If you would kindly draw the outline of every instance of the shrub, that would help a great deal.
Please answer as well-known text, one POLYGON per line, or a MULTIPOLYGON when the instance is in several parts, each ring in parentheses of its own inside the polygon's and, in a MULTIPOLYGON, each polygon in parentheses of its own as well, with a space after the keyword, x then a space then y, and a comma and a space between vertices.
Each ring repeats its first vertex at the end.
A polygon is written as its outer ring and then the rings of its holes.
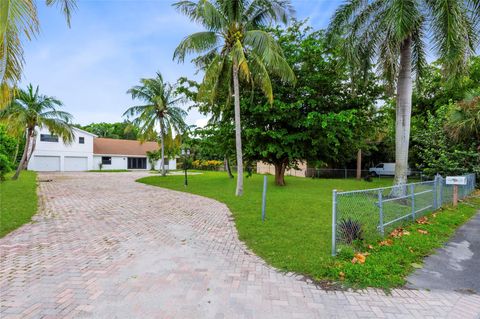
POLYGON ((222 161, 214 160, 196 160, 192 162, 192 164, 193 168, 197 169, 212 170, 217 169, 223 165, 223 163, 222 161))
POLYGON ((351 244, 355 241, 359 241, 363 240, 363 232, 361 223, 359 221, 350 218, 346 219, 342 219, 339 221, 338 228, 339 239, 343 242, 347 244, 351 244))
POLYGON ((4 181, 5 179, 5 175, 12 170, 13 166, 12 162, 10 160, 7 155, 3 154, 0 153, 0 181, 4 181))

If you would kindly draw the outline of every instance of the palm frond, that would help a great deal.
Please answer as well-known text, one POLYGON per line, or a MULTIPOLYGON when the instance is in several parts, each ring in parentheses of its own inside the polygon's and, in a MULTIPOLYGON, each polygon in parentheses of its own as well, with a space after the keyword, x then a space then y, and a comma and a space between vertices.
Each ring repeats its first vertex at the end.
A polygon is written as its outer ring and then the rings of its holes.
POLYGON ((52 5, 60 6, 61 10, 63 13, 67 21, 68 26, 70 27, 71 25, 71 16, 73 12, 77 9, 76 0, 46 0, 46 4, 49 6, 54 6, 52 5))
POLYGON ((192 53, 202 53, 213 48, 217 47, 219 40, 218 35, 214 32, 208 31, 206 32, 198 32, 190 35, 185 38, 177 47, 174 52, 173 59, 184 63, 185 56, 192 53))

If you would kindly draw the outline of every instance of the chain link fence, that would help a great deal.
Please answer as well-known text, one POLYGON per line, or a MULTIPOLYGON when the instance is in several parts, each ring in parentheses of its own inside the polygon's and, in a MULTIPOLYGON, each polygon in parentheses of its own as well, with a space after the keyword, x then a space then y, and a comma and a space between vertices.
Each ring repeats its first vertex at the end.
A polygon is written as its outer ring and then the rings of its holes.
MULTIPOLYGON (((445 178, 437 175, 434 180, 389 187, 341 192, 333 190, 332 219, 332 255, 335 256, 339 245, 351 245, 361 240, 371 241, 382 237, 387 233, 397 227, 410 222, 440 207, 444 204, 451 203, 453 196, 453 185, 446 185, 445 178)), ((463 199, 474 191, 476 183, 474 174, 465 175, 467 180, 467 184, 458 186, 458 198, 463 199)))

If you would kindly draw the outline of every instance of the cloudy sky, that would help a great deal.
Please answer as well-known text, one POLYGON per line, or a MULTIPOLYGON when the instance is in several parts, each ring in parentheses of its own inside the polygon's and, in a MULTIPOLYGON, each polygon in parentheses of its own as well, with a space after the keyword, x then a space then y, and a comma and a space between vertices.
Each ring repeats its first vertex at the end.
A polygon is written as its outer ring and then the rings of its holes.
MULTIPOLYGON (((42 93, 57 97, 65 103, 65 110, 73 114, 76 122, 84 125, 93 122, 113 122, 122 120, 122 115, 126 108, 134 104, 126 91, 132 86, 136 84, 140 78, 153 76, 158 69, 167 81, 175 82, 181 75, 200 80, 202 75, 195 75, 195 70, 188 61, 181 65, 171 60, 175 48, 186 35, 202 29, 177 12, 170 6, 174 1, 164 0, 78 0, 78 9, 73 15, 71 29, 67 28, 64 18, 57 8, 46 8, 43 1, 38 1, 39 16, 41 24, 41 34, 34 40, 25 44, 25 54, 26 62, 23 79, 21 85, 32 84, 39 85, 42 93)), ((310 24, 316 28, 324 28, 341 0, 293 0, 297 19, 309 18, 310 24)), ((207 120, 192 109, 187 119, 189 124, 202 125, 207 120)))

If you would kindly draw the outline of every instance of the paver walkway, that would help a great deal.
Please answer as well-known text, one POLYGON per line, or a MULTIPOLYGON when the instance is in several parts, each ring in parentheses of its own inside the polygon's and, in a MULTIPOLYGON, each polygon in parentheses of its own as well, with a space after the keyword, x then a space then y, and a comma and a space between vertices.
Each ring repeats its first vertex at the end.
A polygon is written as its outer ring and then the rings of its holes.
POLYGON ((1 318, 57 318, 61 317, 88 318, 352 318, 366 317, 407 318, 478 318, 480 313, 480 296, 438 291, 394 290, 390 297, 374 289, 360 293, 352 292, 326 292, 295 277, 277 272, 247 250, 239 240, 228 209, 225 205, 209 199, 150 186, 134 182, 142 173, 73 173, 69 174, 41 174, 40 179, 54 178, 52 182, 39 183, 43 210, 35 217, 35 221, 0 239, 1 258, 0 263, 1 318))

